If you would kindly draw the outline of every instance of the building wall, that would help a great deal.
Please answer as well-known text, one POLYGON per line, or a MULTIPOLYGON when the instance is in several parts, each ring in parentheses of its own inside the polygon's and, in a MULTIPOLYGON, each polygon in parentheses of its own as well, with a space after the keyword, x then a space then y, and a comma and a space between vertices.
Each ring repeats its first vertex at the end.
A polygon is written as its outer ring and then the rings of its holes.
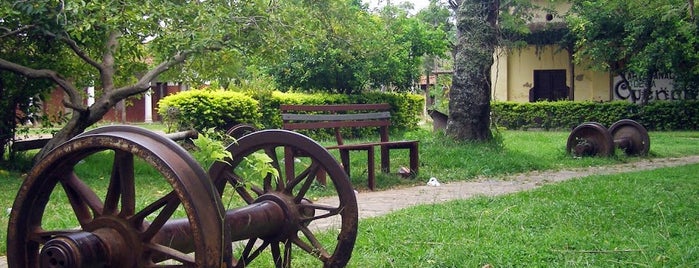
POLYGON ((500 101, 530 102, 531 89, 535 87, 534 75, 536 71, 559 70, 565 70, 565 85, 569 90, 568 94, 572 100, 581 101, 587 100, 600 101, 610 101, 611 76, 607 73, 590 70, 580 65, 572 66, 569 53, 557 46, 547 46, 539 47, 531 45, 524 48, 507 51, 500 49, 494 55, 495 63, 491 69, 492 92, 493 100, 500 101))
MULTIPOLYGON (((491 69, 492 92, 493 101, 504 101, 529 102, 532 89, 535 85, 535 72, 545 72, 549 71, 561 73, 564 71, 566 77, 558 77, 564 79, 568 98, 577 101, 607 101, 611 100, 612 79, 609 73, 590 70, 583 65, 573 65, 568 51, 556 45, 540 46, 530 45, 524 48, 507 51, 500 48, 494 55, 495 64, 491 69)), ((549 23, 563 23, 563 16, 570 8, 571 4, 558 2, 552 3, 547 0, 533 0, 532 3, 536 5, 549 8, 556 11, 550 13, 544 10, 533 15, 531 23, 542 25, 549 23)))
POLYGON ((594 70, 585 69, 581 66, 575 66, 574 84, 575 88, 574 97, 574 101, 607 101, 611 100, 610 87, 611 89, 611 76, 608 72, 592 71, 594 70))
MULTIPOLYGON (((112 107, 104 116, 102 121, 111 122, 122 122, 122 118, 126 122, 147 122, 149 121, 146 115, 146 97, 151 99, 151 121, 160 121, 161 119, 157 113, 157 109, 159 100, 169 95, 174 94, 187 88, 177 83, 156 83, 151 86, 150 94, 141 94, 127 98, 125 102, 125 114, 118 109, 112 107)), ((53 121, 58 121, 57 117, 66 116, 73 111, 64 107, 62 103, 65 97, 64 91, 60 89, 55 89, 44 102, 42 108, 42 113, 49 116, 53 121)), ((86 97, 85 104, 89 102, 86 97)))

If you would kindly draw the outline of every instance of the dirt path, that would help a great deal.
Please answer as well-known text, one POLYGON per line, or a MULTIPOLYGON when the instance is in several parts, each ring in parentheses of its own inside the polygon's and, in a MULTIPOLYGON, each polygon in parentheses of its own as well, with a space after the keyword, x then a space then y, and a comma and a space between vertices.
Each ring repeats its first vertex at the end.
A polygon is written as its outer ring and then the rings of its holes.
MULTIPOLYGON (((637 171, 699 163, 699 156, 688 156, 690 157, 653 159, 644 159, 638 162, 606 166, 599 166, 556 171, 537 171, 513 175, 495 179, 491 178, 483 178, 473 181, 442 184, 436 187, 430 186, 420 186, 391 190, 371 192, 361 192, 357 194, 360 219, 383 215, 393 211, 420 204, 438 203, 458 199, 464 199, 476 196, 494 196, 532 189, 543 185, 593 175, 601 175, 637 171)), ((332 199, 320 199, 318 203, 333 204, 332 199)), ((319 228, 326 228, 333 223, 318 223, 319 228)))
MULTIPOLYGON (((602 175, 636 171, 649 170, 658 168, 679 166, 699 163, 699 155, 677 158, 647 159, 632 163, 607 166, 599 166, 558 171, 538 171, 497 178, 483 178, 468 182, 455 182, 441 185, 436 187, 430 186, 420 186, 390 190, 371 192, 361 192, 357 194, 360 219, 379 216, 414 205, 438 203, 458 199, 464 199, 476 196, 494 196, 532 189, 544 185, 592 175, 602 175)), ((315 227, 321 229, 336 225, 332 222, 314 221, 315 227)), ((330 198, 316 201, 323 204, 333 204, 334 200, 330 198)), ((0 268, 7 267, 5 256, 0 256, 0 268)))

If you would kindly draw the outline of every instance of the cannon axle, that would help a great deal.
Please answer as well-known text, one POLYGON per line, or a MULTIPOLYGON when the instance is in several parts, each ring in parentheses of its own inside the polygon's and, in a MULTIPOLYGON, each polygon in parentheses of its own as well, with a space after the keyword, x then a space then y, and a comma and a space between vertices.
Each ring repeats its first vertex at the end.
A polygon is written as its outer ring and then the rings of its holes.
POLYGON ((608 156, 613 155, 616 148, 623 150, 628 155, 647 155, 650 149, 650 139, 647 131, 641 124, 629 119, 623 119, 616 122, 608 129, 598 123, 594 122, 583 123, 574 128, 568 138, 567 142, 566 151, 575 156, 588 156, 592 155, 603 156, 608 156))
MULTIPOLYGON (((102 228, 91 232, 84 231, 56 236, 48 241, 41 250, 40 257, 41 267, 102 267, 108 264, 113 267, 126 267, 134 264, 126 262, 130 259, 129 252, 134 248, 126 242, 124 234, 113 229, 107 228, 102 228)), ((292 207, 288 207, 288 202, 283 202, 283 199, 270 195, 265 197, 260 202, 236 209, 226 211, 225 222, 227 230, 235 230, 230 240, 237 241, 259 237, 281 240, 289 236, 288 232, 295 232, 287 227, 289 221, 301 222, 301 217, 310 218, 314 216, 313 211, 305 210, 299 211, 292 207)), ((152 240, 152 244, 165 246, 183 253, 189 253, 194 252, 194 242, 189 222, 185 217, 181 219, 173 219, 166 222, 152 240)), ((151 257, 154 262, 164 261, 170 258, 166 255, 156 255, 151 257)))
POLYGON ((123 126, 108 126, 84 133, 57 147, 36 165, 27 176, 15 200, 8 224, 7 255, 9 267, 200 267, 204 268, 249 267, 266 251, 270 251, 274 267, 291 267, 293 248, 308 253, 325 267, 342 267, 349 261, 356 237, 358 216, 355 196, 346 174, 336 160, 318 143, 300 134, 281 130, 266 130, 248 133, 227 148, 233 157, 213 165, 208 173, 181 147, 164 136, 137 127, 123 126), (337 199, 329 204, 312 203, 306 196, 320 170, 328 174, 337 193, 337 199), (287 177, 280 163, 286 149, 306 151, 309 160, 294 168, 299 172, 287 177), (272 170, 259 176, 251 176, 247 159, 264 155, 272 170), (322 219, 333 223, 327 231, 337 239, 321 239, 310 228, 311 222, 322 219), (105 170, 95 169, 94 159, 112 164, 105 170), (142 179, 142 173, 151 174, 142 179))

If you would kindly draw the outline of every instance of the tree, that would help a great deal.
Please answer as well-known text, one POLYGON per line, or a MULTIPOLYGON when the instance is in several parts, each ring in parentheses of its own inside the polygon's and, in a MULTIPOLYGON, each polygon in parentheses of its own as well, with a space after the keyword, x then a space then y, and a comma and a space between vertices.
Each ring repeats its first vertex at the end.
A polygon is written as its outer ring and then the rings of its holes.
MULTIPOLYGON (((441 29, 446 35, 446 40, 442 40, 449 48, 453 47, 455 43, 456 30, 452 18, 453 18, 452 13, 446 5, 436 0, 430 0, 428 7, 419 11, 416 16, 421 21, 435 29, 441 29)), ((434 82, 436 86, 441 81, 430 81, 433 71, 438 70, 451 70, 453 62, 453 58, 450 52, 448 55, 426 55, 423 62, 422 68, 423 74, 427 77, 428 87, 425 88, 425 93, 428 107, 434 105, 432 102, 429 85, 434 82)), ((442 80, 444 81, 444 75, 442 80)))
POLYGON ((280 48, 288 54, 273 66, 271 73, 281 88, 295 88, 303 90, 315 90, 334 91, 348 94, 363 89, 368 83, 370 66, 367 58, 371 53, 371 42, 375 41, 376 25, 364 8, 353 1, 325 1, 321 4, 309 5, 300 8, 297 13, 298 27, 294 27, 294 38, 280 48))
POLYGON ((30 79, 44 79, 50 81, 64 91, 68 97, 63 104, 72 110, 69 121, 37 155, 40 160, 49 150, 80 133, 99 120, 118 102, 130 96, 143 93, 149 89, 150 82, 169 69, 181 66, 189 59, 209 53, 233 51, 243 54, 246 50, 256 47, 269 31, 263 30, 276 22, 275 11, 281 6, 277 1, 257 0, 236 3, 212 1, 180 1, 176 2, 161 0, 139 1, 66 1, 37 0, 33 1, 3 1, 0 5, 0 48, 6 49, 8 43, 22 41, 30 45, 23 48, 27 53, 24 59, 8 58, 8 51, 0 51, 0 70, 11 72, 30 79), (82 88, 92 84, 102 91, 91 106, 84 105, 82 88), (41 64, 58 58, 66 61, 48 65, 41 64), (153 65, 146 65, 147 61, 154 61, 153 65))
MULTIPOLYGON (((27 122, 35 122, 39 119, 38 113, 40 100, 44 98, 44 94, 56 86, 46 79, 34 79, 19 75, 15 73, 0 69, 0 160, 5 156, 5 149, 9 143, 16 135, 21 125, 27 122)), ((73 64, 70 60, 62 56, 62 49, 53 45, 50 39, 32 37, 18 33, 29 28, 22 25, 29 19, 25 16, 3 16, 0 20, 0 58, 21 64, 34 64, 48 68, 56 68, 73 64), (43 51, 53 55, 51 58, 36 57, 43 51)), ((12 11, 4 5, 0 5, 0 14, 8 14, 12 11)))
POLYGON ((456 12, 457 32, 457 43, 455 49, 455 66, 451 89, 449 95, 449 117, 446 130, 447 134, 458 140, 490 140, 492 136, 490 129, 490 102, 491 96, 490 69, 493 63, 493 54, 497 45, 498 36, 497 25, 499 6, 499 0, 462 0, 456 12))
POLYGON ((603 71, 607 71, 620 76, 628 84, 626 73, 634 73, 640 76, 644 82, 644 88, 640 96, 630 95, 635 102, 638 96, 643 105, 649 100, 653 78, 658 72, 675 74, 677 86, 697 85, 699 57, 697 51, 699 44, 697 25, 693 17, 693 1, 678 0, 658 1, 624 0, 615 0, 602 3, 593 1, 574 1, 567 20, 570 29, 576 40, 574 57, 576 61, 589 63, 592 68, 603 71))
POLYGON ((370 87, 387 87, 399 90, 409 90, 419 75, 420 63, 424 55, 435 54, 443 54, 447 49, 444 32, 410 16, 406 9, 413 7, 388 5, 375 14, 368 12, 365 6, 359 5, 356 0, 350 1, 327 1, 320 5, 309 6, 304 9, 306 21, 302 22, 303 26, 296 30, 298 36, 304 36, 289 43, 285 49, 289 57, 277 64, 272 73, 280 87, 307 90, 319 90, 347 93, 355 93, 370 87))

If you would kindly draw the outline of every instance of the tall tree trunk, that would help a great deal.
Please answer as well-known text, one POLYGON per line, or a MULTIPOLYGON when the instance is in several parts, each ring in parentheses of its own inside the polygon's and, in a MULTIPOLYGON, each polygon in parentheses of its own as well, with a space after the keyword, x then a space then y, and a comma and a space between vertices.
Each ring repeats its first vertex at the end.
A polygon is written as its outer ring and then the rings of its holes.
POLYGON ((456 14, 457 22, 457 33, 458 39, 455 49, 455 68, 453 76, 452 88, 449 94, 449 118, 446 130, 447 134, 458 140, 472 140, 481 141, 493 139, 490 130, 490 112, 491 90, 490 71, 494 62, 493 56, 497 43, 497 17, 499 6, 499 0, 463 0, 460 4, 456 14))
POLYGON ((87 112, 83 111, 81 112, 73 110, 71 117, 67 123, 56 133, 53 136, 45 146, 35 155, 34 160, 35 163, 42 159, 53 149, 72 138, 83 132, 87 128, 95 122, 86 119, 87 112))
POLYGON ((656 68, 650 67, 646 72, 644 78, 644 87, 642 91, 641 98, 641 105, 647 105, 649 101, 652 94, 652 88, 654 77, 654 76, 657 72, 656 68))
POLYGON ((694 7, 695 5, 694 0, 688 0, 688 7, 691 21, 694 21, 695 19, 694 7))

